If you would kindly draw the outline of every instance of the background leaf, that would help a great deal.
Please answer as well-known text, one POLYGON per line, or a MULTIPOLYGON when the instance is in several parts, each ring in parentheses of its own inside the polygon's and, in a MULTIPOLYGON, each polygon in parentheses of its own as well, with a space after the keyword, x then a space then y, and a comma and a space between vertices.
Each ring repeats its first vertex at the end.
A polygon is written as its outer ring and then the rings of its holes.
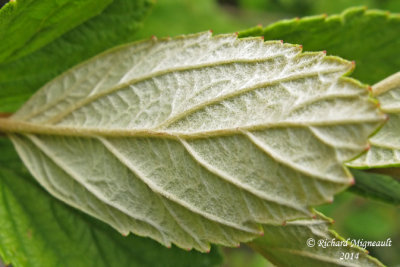
POLYGON ((352 69, 352 63, 333 57, 325 57, 324 53, 302 53, 300 47, 276 42, 264 42, 259 38, 237 40, 237 35, 223 35, 214 37, 208 32, 171 39, 143 41, 113 49, 82 64, 49 83, 8 120, 2 120, 0 126, 3 131, 17 131, 10 136, 24 162, 38 181, 56 197, 108 223, 122 233, 132 232, 151 237, 168 246, 172 242, 183 248, 195 248, 201 251, 209 250, 209 242, 232 246, 260 234, 260 224, 280 224, 284 221, 301 217, 312 217, 309 206, 323 203, 332 199, 332 195, 348 186, 353 180, 342 165, 343 161, 356 155, 365 149, 365 140, 381 122, 383 117, 369 98, 367 89, 355 81, 341 76, 352 69))
POLYGON ((385 10, 390 10, 396 12, 400 12, 400 3, 396 0, 340 0, 335 1, 327 0, 320 0, 316 1, 310 0, 249 0, 227 1, 220 0, 220 2, 228 4, 234 2, 238 2, 239 7, 242 8, 261 11, 261 10, 269 13, 290 16, 303 16, 315 14, 320 14, 324 13, 331 14, 339 13, 345 9, 356 6, 366 6, 370 8, 385 10))
POLYGON ((356 181, 355 185, 349 188, 349 190, 356 193, 364 196, 369 197, 386 202, 390 204, 399 205, 400 203, 400 182, 390 176, 376 173, 362 171, 354 169, 350 169, 356 181))
POLYGON ((289 222, 284 226, 275 226, 267 225, 263 226, 265 235, 252 241, 249 245, 267 258, 273 263, 278 266, 385 266, 374 258, 368 256, 365 251, 355 246, 351 248, 351 243, 346 246, 333 246, 323 247, 318 243, 322 241, 344 241, 344 239, 328 228, 330 222, 322 217, 311 220, 297 220, 289 222), (342 253, 354 254, 352 259, 346 259, 342 253), (359 256, 355 259, 355 255, 359 256))
POLYGON ((57 38, 66 32, 92 17, 99 14, 104 8, 112 2, 112 0, 89 0, 85 1, 73 0, 58 0, 60 1, 46 0, 37 1, 31 0, 19 0, 10 2, 2 8, 0 10, 0 62, 8 62, 17 59, 22 56, 29 54, 57 38))
POLYGON ((173 247, 169 249, 164 247, 152 240, 135 236, 124 237, 108 226, 54 199, 37 184, 23 166, 9 141, 0 137, 0 257, 7 263, 11 263, 14 267, 25 266, 39 267, 68 266, 152 266, 205 266, 215 266, 221 263, 221 257, 215 248, 208 254, 202 254, 194 251, 189 252, 173 247))
POLYGON ((323 15, 280 21, 259 29, 258 31, 244 32, 240 34, 241 37, 259 35, 263 35, 266 40, 282 40, 285 42, 302 44, 305 51, 310 51, 327 50, 328 54, 336 55, 347 59, 356 61, 357 67, 352 76, 366 83, 375 83, 385 78, 400 69, 400 58, 394 55, 398 54, 400 45, 400 15, 378 10, 367 10, 364 8, 352 8, 345 11, 340 15, 327 16, 323 15))
MULTIPOLYGON (((142 20, 149 11, 153 4, 153 0, 114 0, 100 15, 93 18, 66 33, 57 39, 31 54, 10 63, 4 64, 0 64, 0 112, 13 112, 21 105, 36 91, 47 82, 64 71, 86 59, 87 59, 102 51, 120 44, 128 42, 134 39, 134 33, 140 28, 142 20)), ((25 31, 21 31, 16 36, 23 36, 25 31)))

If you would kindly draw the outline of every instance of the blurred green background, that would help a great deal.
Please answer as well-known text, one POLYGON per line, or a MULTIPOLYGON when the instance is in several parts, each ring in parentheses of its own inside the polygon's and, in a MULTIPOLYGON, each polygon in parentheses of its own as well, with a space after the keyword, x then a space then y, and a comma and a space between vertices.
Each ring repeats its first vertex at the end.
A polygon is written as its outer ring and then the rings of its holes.
POLYGON ((341 13, 344 9, 355 6, 365 6, 371 9, 373 8, 387 10, 391 12, 400 12, 400 0, 286 0, 203 0, 199 1, 193 0, 156 0, 156 3, 151 13, 144 22, 144 26, 137 35, 137 37, 147 38, 153 35, 160 37, 171 36, 209 30, 212 29, 216 33, 223 33, 240 31, 254 26, 258 24, 265 26, 273 22, 283 19, 321 14, 336 14, 341 13))
MULTIPOLYGON (((158 0, 151 13, 144 22, 144 26, 137 34, 137 38, 148 38, 154 35, 158 37, 172 36, 208 30, 212 29, 214 33, 226 33, 240 31, 260 24, 264 26, 282 19, 323 14, 338 14, 347 8, 355 6, 365 6, 371 9, 381 9, 393 12, 400 12, 400 0, 394 0, 266 0, 204 0, 200 1, 190 0, 158 0)), ((332 228, 345 238, 369 240, 385 240, 390 237, 392 241, 392 247, 374 248, 369 248, 370 255, 375 256, 388 266, 400 266, 400 216, 399 207, 363 198, 348 192, 344 192, 336 196, 332 204, 317 207, 317 209, 336 221, 332 228)), ((225 256, 224 266, 235 267, 249 267, 272 266, 261 256, 257 254, 244 245, 240 249, 222 248, 221 250, 225 256)))

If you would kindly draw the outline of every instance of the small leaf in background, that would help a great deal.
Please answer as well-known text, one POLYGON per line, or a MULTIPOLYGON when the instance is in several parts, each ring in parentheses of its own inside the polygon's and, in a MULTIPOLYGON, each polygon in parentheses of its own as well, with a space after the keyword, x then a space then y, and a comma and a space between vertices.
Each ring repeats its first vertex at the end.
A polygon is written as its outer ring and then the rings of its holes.
POLYGON ((0 9, 0 63, 13 61, 38 49, 62 35, 64 33, 82 23, 88 19, 98 14, 108 5, 113 1, 111 0, 88 0, 84 1, 76 0, 61 0, 57 1, 51 0, 43 0, 39 1, 31 0, 20 0, 10 2, 0 9))
POLYGON ((397 56, 399 51, 400 43, 400 15, 378 10, 367 10, 364 8, 352 8, 345 11, 340 15, 327 16, 323 15, 279 21, 259 30, 248 33, 242 32, 240 37, 259 35, 263 35, 266 40, 284 40, 284 42, 302 44, 305 51, 313 51, 326 50, 328 54, 336 55, 356 62, 357 67, 352 76, 366 83, 375 83, 385 78, 400 69, 400 57, 397 56))
POLYGON ((28 173, 23 166, 9 141, 3 138, 0 141, 0 230, 0 258, 16 267, 43 267, 66 266, 80 267, 123 266, 183 267, 190 266, 203 267, 216 266, 220 264, 222 260, 217 248, 213 248, 209 254, 203 254, 194 251, 188 252, 175 247, 168 249, 149 239, 131 235, 124 237, 108 226, 54 199, 38 185, 28 173))
POLYGON ((74 68, 49 83, 38 92, 12 118, 0 120, 0 129, 13 132, 10 136, 24 162, 35 178, 57 198, 106 222, 124 234, 131 232, 152 238, 167 246, 174 243, 183 248, 208 251, 210 242, 231 246, 251 239, 262 233, 261 224, 281 224, 286 220, 313 216, 308 207, 332 200, 333 195, 352 183, 352 177, 343 167, 342 162, 357 155, 366 148, 367 137, 380 125, 384 117, 370 100, 367 89, 354 80, 341 77, 353 69, 353 64, 336 57, 328 57, 323 53, 301 53, 301 47, 279 42, 263 42, 261 38, 237 39, 237 35, 222 35, 214 37, 209 32, 170 39, 144 41, 113 49, 74 68))
POLYGON ((388 175, 378 174, 379 173, 366 172, 354 169, 350 169, 356 181, 355 185, 349 188, 349 190, 356 193, 364 196, 369 197, 386 202, 390 204, 396 205, 400 205, 400 182, 388 175))
MULTIPOLYGON (((134 40, 136 31, 142 26, 142 20, 149 13, 154 1, 150 0, 114 0, 110 5, 106 7, 100 15, 92 18, 81 24, 65 34, 32 53, 10 63, 0 65, 0 112, 14 112, 35 92, 48 81, 73 66, 109 48, 134 40)), ((15 36, 24 36, 23 30, 15 36)), ((24 13, 27 16, 29 16, 29 10, 25 10, 28 14, 24 13)), ((98 5, 96 1, 91 1, 98 5)))
POLYGON ((374 258, 368 256, 364 250, 346 243, 346 247, 342 242, 340 246, 333 246, 325 243, 326 247, 323 247, 325 242, 333 241, 340 242, 345 240, 329 229, 330 221, 322 217, 315 218, 317 219, 298 220, 290 221, 284 226, 277 226, 267 225, 263 226, 265 235, 252 241, 249 245, 267 258, 274 264, 278 266, 358 266, 362 267, 367 266, 385 266, 374 258))
POLYGON ((389 10, 393 12, 400 12, 400 2, 397 0, 351 0, 352 1, 346 0, 339 0, 335 1, 327 0, 320 0, 318 1, 312 1, 314 5, 312 12, 315 14, 324 13, 324 12, 329 14, 334 13, 338 13, 345 9, 356 6, 366 6, 371 9, 389 10))
POLYGON ((376 168, 368 169, 365 171, 372 173, 380 174, 390 176, 395 180, 399 182, 400 182, 400 168, 396 167, 387 167, 383 168, 376 168))

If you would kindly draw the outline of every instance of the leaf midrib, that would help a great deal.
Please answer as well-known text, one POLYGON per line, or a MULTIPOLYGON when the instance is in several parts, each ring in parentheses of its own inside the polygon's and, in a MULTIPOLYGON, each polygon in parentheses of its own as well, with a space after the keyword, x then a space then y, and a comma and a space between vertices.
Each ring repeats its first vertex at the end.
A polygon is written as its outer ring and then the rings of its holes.
POLYGON ((65 126, 45 125, 9 119, 0 118, 0 133, 34 134, 41 135, 73 136, 80 137, 139 137, 166 138, 176 140, 183 139, 187 140, 219 136, 240 135, 245 131, 257 131, 274 128, 300 127, 321 126, 329 126, 366 123, 378 123, 382 121, 382 117, 359 117, 361 118, 346 119, 311 121, 302 122, 296 121, 288 121, 272 122, 254 125, 220 129, 191 132, 165 130, 141 129, 115 129, 105 128, 85 127, 65 126))

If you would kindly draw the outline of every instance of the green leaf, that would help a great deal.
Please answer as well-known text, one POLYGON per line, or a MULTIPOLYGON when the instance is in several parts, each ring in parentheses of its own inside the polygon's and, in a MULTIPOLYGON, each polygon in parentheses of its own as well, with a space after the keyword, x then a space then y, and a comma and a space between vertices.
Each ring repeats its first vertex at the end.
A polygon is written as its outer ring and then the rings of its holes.
POLYGON ((284 226, 277 226, 265 225, 264 230, 265 234, 264 237, 258 238, 248 244, 277 266, 373 266, 385 266, 377 260, 367 255, 366 251, 350 243, 350 239, 346 240, 328 228, 331 222, 327 219, 321 217, 316 219, 298 220, 289 222, 284 226), (331 245, 327 242, 334 242, 336 246, 331 245))
POLYGON ((356 81, 341 76, 353 69, 353 64, 336 57, 326 57, 324 53, 301 53, 300 47, 279 42, 263 42, 261 38, 237 39, 237 35, 223 35, 214 37, 208 32, 171 39, 142 41, 110 50, 70 70, 49 83, 39 91, 12 118, 0 120, 0 131, 12 132, 10 136, 19 154, 34 177, 54 196, 73 206, 106 222, 125 235, 131 232, 152 238, 167 246, 174 243, 183 248, 208 251, 210 242, 236 247, 239 242, 247 241, 262 233, 261 224, 280 224, 284 221, 301 217, 313 217, 309 206, 331 201, 334 194, 352 184, 352 177, 341 163, 365 150, 367 137, 380 125, 384 117, 370 100, 368 91, 356 81))
POLYGON ((390 176, 376 173, 362 171, 354 169, 350 169, 356 181, 355 185, 349 188, 352 192, 362 195, 366 197, 370 197, 374 199, 383 201, 391 204, 398 205, 400 204, 400 182, 390 176))
POLYGON ((187 252, 175 247, 168 249, 149 239, 130 235, 125 238, 106 225, 61 203, 50 196, 39 186, 34 181, 23 167, 9 141, 1 137, 0 145, 0 256, 6 263, 16 267, 23 266, 41 267, 66 266, 97 266, 183 266, 214 266, 220 264, 221 258, 216 249, 212 250, 210 254, 201 254, 195 251, 187 252))
MULTIPOLYGON (((98 53, 114 46, 134 40, 134 33, 140 28, 142 20, 148 12, 153 4, 153 0, 114 0, 100 15, 93 18, 73 29, 35 52, 8 64, 0 64, 0 112, 13 112, 18 108, 36 91, 47 82, 69 68, 93 56, 98 53)), ((16 35, 21 36, 22 32, 16 35)))
MULTIPOLYGON (((400 15, 378 10, 367 10, 364 8, 352 8, 345 11, 340 15, 329 16, 323 15, 279 21, 268 26, 261 31, 257 32, 252 31, 252 36, 257 35, 263 35, 266 40, 283 40, 289 43, 301 43, 306 51, 310 51, 327 50, 329 54, 335 55, 356 61, 357 67, 352 76, 364 82, 371 83, 375 83, 381 80, 400 69, 400 57, 394 55, 398 55, 400 44, 400 15)), ((244 32, 240 36, 250 36, 244 32)))
POLYGON ((400 132, 400 71, 377 84, 372 87, 372 94, 378 99, 382 111, 388 114, 388 120, 382 128, 374 135, 370 139, 371 148, 366 153, 347 164, 348 166, 358 168, 365 168, 400 167, 400 138, 399 140, 400 132))
POLYGON ((0 9, 0 62, 8 62, 17 59, 38 49, 90 18, 100 13, 105 7, 111 3, 111 0, 88 0, 84 1, 76 0, 43 0, 39 1, 31 0, 19 0, 10 2, 0 9))

